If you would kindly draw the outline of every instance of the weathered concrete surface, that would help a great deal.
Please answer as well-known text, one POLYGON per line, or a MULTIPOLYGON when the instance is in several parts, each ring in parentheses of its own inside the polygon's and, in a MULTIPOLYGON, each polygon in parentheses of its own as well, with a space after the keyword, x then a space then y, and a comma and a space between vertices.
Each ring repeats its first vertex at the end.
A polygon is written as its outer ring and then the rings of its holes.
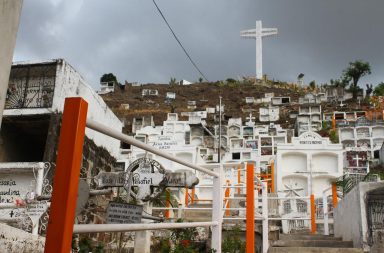
POLYGON ((270 248, 267 253, 363 253, 363 249, 349 248, 320 248, 300 247, 291 247, 287 248, 281 247, 282 248, 277 247, 275 248, 270 248))
MULTIPOLYGON (((361 182, 342 199, 334 210, 334 230, 335 236, 344 238, 342 239, 353 241, 355 248, 363 248, 366 252, 370 251, 368 232, 367 210, 366 209, 365 200, 368 192, 384 187, 384 182, 361 182)), ((379 245, 374 246, 379 248, 379 245)), ((383 250, 381 247, 381 253, 383 250)))
POLYGON ((21 230, 4 224, 0 224, 0 252, 15 253, 37 253, 44 252, 45 238, 40 236, 35 236, 31 234, 21 230))
POLYGON ((352 241, 348 241, 328 240, 278 240, 273 243, 272 246, 277 247, 324 247, 345 248, 351 248, 354 246, 353 245, 352 241))
POLYGON ((362 253, 364 249, 353 248, 353 244, 352 241, 342 241, 341 238, 335 238, 331 236, 318 235, 304 234, 292 234, 288 235, 281 235, 280 240, 272 242, 268 252, 273 253, 310 253, 362 253))
POLYGON ((13 55, 16 39, 23 0, 0 0, 0 36, 1 40, 0 49, 0 128, 4 108, 8 85, 9 76, 12 62, 13 55))
POLYGON ((318 234, 314 235, 296 234, 280 234, 279 237, 280 240, 337 240, 339 241, 343 239, 340 237, 332 237, 325 235, 320 235, 318 234))

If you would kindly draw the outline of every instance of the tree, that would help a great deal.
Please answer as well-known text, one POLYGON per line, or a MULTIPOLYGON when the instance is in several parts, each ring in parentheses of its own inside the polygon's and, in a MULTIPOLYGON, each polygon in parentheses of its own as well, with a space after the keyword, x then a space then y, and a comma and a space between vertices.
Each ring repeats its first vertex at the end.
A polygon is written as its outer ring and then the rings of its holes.
POLYGON ((384 82, 382 82, 378 84, 375 88, 373 92, 374 95, 377 96, 384 96, 384 82))
POLYGON ((314 80, 310 82, 309 85, 310 89, 315 90, 316 86, 316 82, 314 80))
POLYGON ((203 82, 203 78, 201 77, 198 79, 199 83, 202 83, 203 82))
POLYGON ((357 60, 354 62, 350 62, 348 68, 346 68, 343 72, 343 77, 347 80, 352 82, 350 85, 350 90, 353 94, 353 98, 356 99, 357 98, 357 94, 360 89, 358 86, 358 82, 360 78, 366 75, 371 74, 371 68, 369 63, 361 60, 357 60))
POLYGON ((100 78, 100 82, 110 82, 112 81, 116 83, 117 84, 118 82, 116 76, 112 73, 107 73, 109 74, 105 74, 100 78))
POLYGON ((176 83, 176 78, 172 77, 170 79, 169 85, 176 85, 177 81, 176 83))

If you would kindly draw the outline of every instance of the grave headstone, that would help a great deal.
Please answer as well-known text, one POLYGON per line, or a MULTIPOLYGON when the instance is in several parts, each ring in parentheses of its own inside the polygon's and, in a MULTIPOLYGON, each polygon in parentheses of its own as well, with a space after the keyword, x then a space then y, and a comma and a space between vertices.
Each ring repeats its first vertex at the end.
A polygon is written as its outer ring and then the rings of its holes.
POLYGON ((143 206, 130 204, 126 203, 110 202, 107 208, 106 222, 109 224, 124 224, 137 223, 141 223, 142 214, 143 210, 143 206))

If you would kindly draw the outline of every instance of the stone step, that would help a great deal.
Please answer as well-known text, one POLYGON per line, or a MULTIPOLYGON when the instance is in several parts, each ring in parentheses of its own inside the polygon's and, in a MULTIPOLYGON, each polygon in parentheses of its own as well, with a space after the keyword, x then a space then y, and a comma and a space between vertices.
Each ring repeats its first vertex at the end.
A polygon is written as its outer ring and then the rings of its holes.
POLYGON ((328 240, 341 241, 342 239, 343 238, 325 235, 315 234, 316 235, 304 234, 280 234, 279 237, 280 240, 328 240))
POLYGON ((327 248, 321 247, 323 248, 303 247, 285 247, 287 248, 281 247, 270 247, 268 251, 268 253, 363 253, 365 252, 361 249, 353 248, 327 248))
POLYGON ((353 248, 353 243, 352 241, 322 240, 279 240, 272 243, 273 248, 274 247, 313 247, 342 248, 353 248))

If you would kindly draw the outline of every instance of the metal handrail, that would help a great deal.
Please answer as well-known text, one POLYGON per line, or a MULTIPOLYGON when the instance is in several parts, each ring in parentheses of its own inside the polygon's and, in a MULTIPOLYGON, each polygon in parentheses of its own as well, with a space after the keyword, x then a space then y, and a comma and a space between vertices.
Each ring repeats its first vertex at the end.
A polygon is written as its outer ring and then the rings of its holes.
POLYGON ((86 120, 86 126, 91 129, 109 136, 142 149, 165 158, 172 161, 199 171, 207 174, 217 178, 219 177, 218 173, 212 171, 185 161, 176 157, 171 154, 162 151, 147 144, 137 140, 127 135, 121 133, 111 128, 89 119, 86 120))

